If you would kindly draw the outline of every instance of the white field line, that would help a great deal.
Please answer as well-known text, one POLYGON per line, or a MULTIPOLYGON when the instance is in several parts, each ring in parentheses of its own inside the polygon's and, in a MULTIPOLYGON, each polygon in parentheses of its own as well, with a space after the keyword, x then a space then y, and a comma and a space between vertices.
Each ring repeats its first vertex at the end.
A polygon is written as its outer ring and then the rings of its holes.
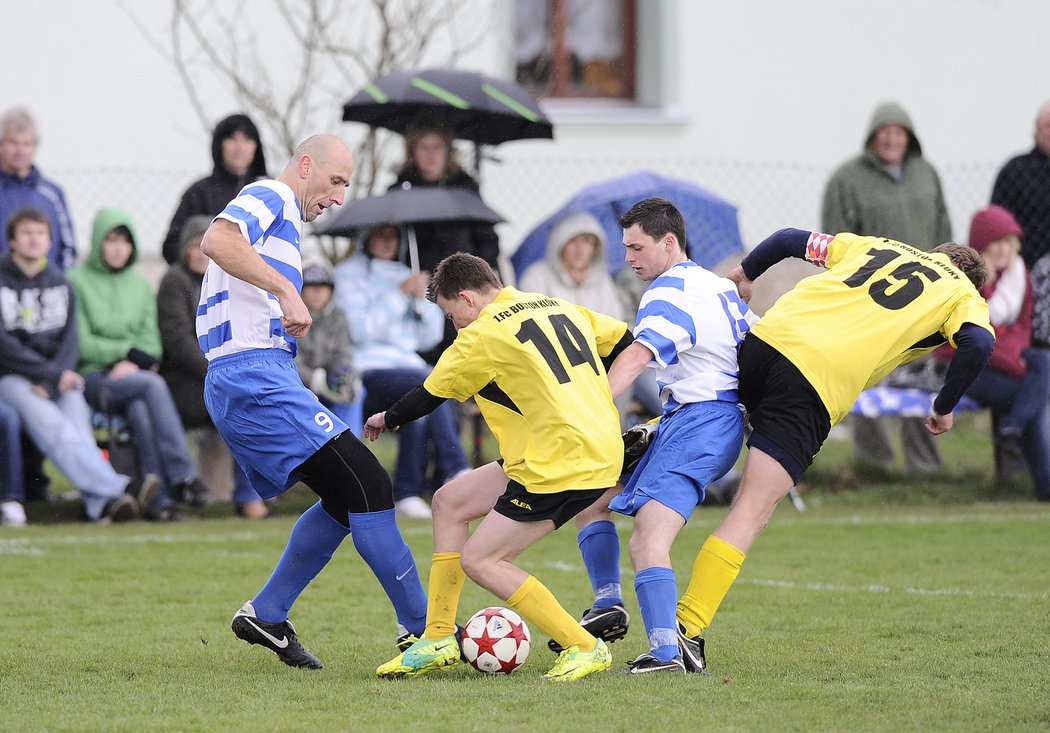
POLYGON ((1008 591, 1003 592, 953 588, 934 589, 915 587, 896 587, 877 585, 853 586, 841 584, 821 583, 800 583, 789 581, 766 579, 738 578, 738 583, 790 590, 816 591, 836 594, 863 593, 886 594, 890 595, 899 594, 937 597, 939 596, 1031 601, 1043 601, 1050 600, 1050 593, 1024 593, 1008 591))
POLYGON ((971 522, 990 523, 1004 523, 1033 522, 1050 524, 1050 511, 1036 511, 1028 513, 992 514, 981 513, 948 515, 901 515, 829 517, 825 518, 809 516, 801 517, 779 515, 770 522, 770 526, 824 525, 845 526, 922 525, 947 525, 971 522))
MULTIPOLYGON (((786 590, 798 590, 837 594, 868 593, 893 595, 898 594, 937 597, 987 598, 1009 600, 1038 601, 1050 601, 1050 592, 1036 593, 1026 593, 1007 591, 983 591, 970 589, 948 588, 937 589, 914 587, 896 587, 880 585, 851 586, 843 584, 825 583, 806 583, 769 579, 741 577, 735 582, 742 584, 776 588, 786 590)), ((557 571, 584 574, 582 562, 575 564, 562 561, 543 563, 544 568, 557 571)), ((626 581, 634 576, 629 568, 621 568, 622 578, 626 581)))
MULTIPOLYGON (((181 544, 195 543, 220 544, 256 541, 266 536, 262 533, 249 531, 201 534, 138 534, 122 536, 106 533, 105 529, 100 528, 99 534, 71 536, 38 537, 26 536, 14 536, 0 537, 0 555, 43 556, 45 552, 44 547, 49 546, 110 545, 181 544)), ((401 528, 402 536, 412 536, 431 535, 430 525, 422 525, 401 528)), ((18 533, 22 530, 11 530, 18 533)))

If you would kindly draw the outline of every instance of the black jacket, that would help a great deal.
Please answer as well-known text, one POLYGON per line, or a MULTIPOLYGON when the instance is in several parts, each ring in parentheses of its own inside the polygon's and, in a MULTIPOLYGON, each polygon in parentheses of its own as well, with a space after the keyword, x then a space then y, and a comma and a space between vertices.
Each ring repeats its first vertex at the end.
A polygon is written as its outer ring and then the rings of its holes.
POLYGON ((1022 253, 1026 266, 1031 270, 1039 259, 1050 251, 1050 157, 1036 147, 1029 152, 1011 159, 999 173, 994 185, 991 202, 1002 206, 1011 212, 1024 231, 1022 242, 1022 253))
MULTIPOLYGON (((499 240, 493 225, 484 223, 451 221, 447 222, 421 223, 414 226, 419 255, 419 265, 421 270, 432 272, 438 263, 450 254, 463 251, 481 257, 498 273, 499 240)), ((431 187, 442 186, 464 188, 480 195, 478 183, 463 170, 442 182, 427 182, 413 169, 401 173, 389 190, 407 187, 431 187)))
POLYGON ((195 182, 184 192, 174 214, 162 247, 163 258, 170 264, 174 264, 180 257, 180 235, 183 224, 190 217, 196 215, 217 216, 244 186, 258 179, 267 177, 265 158, 258 132, 251 120, 243 115, 233 115, 219 122, 213 133, 211 152, 214 165, 212 174, 195 182), (257 141, 255 158, 245 176, 237 176, 227 170, 222 163, 222 142, 239 130, 257 141))
MULTIPOLYGON (((446 257, 457 252, 468 252, 484 259, 498 276, 499 240, 492 224, 460 221, 447 222, 420 223, 414 225, 419 258, 419 268, 424 271, 433 272, 438 263, 446 257)), ((442 181, 432 182, 425 181, 414 167, 401 172, 396 181, 388 190, 412 187, 430 187, 443 186, 464 188, 480 195, 478 183, 463 170, 442 181)), ((455 338, 456 332, 451 320, 446 320, 444 337, 436 347, 420 354, 427 363, 436 364, 438 358, 455 338)))

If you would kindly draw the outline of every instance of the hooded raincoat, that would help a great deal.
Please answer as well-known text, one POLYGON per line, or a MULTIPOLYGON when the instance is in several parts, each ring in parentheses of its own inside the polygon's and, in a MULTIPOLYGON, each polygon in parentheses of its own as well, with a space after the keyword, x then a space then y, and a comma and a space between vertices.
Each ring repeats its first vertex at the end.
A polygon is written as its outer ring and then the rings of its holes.
POLYGON ((211 152, 214 167, 210 175, 195 182, 185 191, 174 214, 162 247, 162 253, 168 264, 174 264, 181 256, 181 231, 186 220, 195 215, 217 216, 229 202, 234 199, 244 186, 258 179, 267 177, 265 157, 257 128, 250 118, 239 113, 228 117, 218 123, 213 132, 211 152), (222 152, 222 142, 239 131, 257 142, 255 157, 245 175, 237 175, 228 170, 223 163, 222 152))
POLYGON ((922 157, 922 149, 910 118, 899 104, 888 102, 879 105, 874 112, 867 129, 862 153, 839 167, 830 178, 824 193, 822 216, 822 230, 830 234, 849 232, 860 235, 886 237, 926 250, 951 240, 951 229, 941 183, 935 169, 922 157), (909 144, 898 177, 873 151, 874 136, 879 129, 890 124, 900 125, 908 132, 909 144))
POLYGON ((85 375, 105 371, 116 363, 125 359, 133 347, 159 360, 161 353, 161 344, 157 320, 156 303, 150 283, 142 274, 133 269, 138 254, 136 233, 128 213, 116 208, 103 208, 96 215, 92 229, 90 253, 84 263, 70 271, 69 279, 76 293, 77 328, 80 346, 80 372, 85 375), (133 250, 127 265, 117 272, 102 261, 102 242, 117 226, 127 227, 131 234, 133 250))

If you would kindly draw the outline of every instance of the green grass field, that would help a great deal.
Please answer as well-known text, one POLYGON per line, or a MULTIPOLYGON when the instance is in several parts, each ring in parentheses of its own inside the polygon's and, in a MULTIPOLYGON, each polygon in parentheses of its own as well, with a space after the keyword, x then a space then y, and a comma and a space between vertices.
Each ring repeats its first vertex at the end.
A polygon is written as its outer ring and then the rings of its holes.
MULTIPOLYGON (((390 682, 374 678, 374 668, 394 655, 394 617, 379 587, 348 542, 292 611, 303 641, 328 665, 312 673, 283 667, 272 653, 239 642, 228 629, 231 615, 264 582, 309 496, 296 489, 276 503, 275 518, 251 524, 210 509, 195 520, 171 526, 141 523, 104 527, 60 521, 62 510, 30 507, 30 528, 0 531, 0 579, 7 619, 5 644, 0 645, 0 730, 9 731, 423 730, 428 731, 796 731, 1050 730, 1050 506, 1032 501, 1029 484, 997 485, 992 478, 986 426, 974 415, 944 439, 947 472, 929 481, 863 477, 847 469, 848 445, 831 442, 807 478, 804 514, 785 503, 755 548, 706 637, 711 676, 631 678, 607 672, 568 686, 539 680, 554 658, 537 631, 532 655, 520 671, 508 678, 484 677, 463 665, 427 678, 390 682)), ((572 531, 568 526, 525 554, 519 563, 542 579, 573 613, 589 606, 590 594, 572 531)), ((683 584, 696 550, 727 510, 703 508, 693 518, 676 545, 674 560, 683 584)), ((645 649, 626 552, 623 579, 635 624, 626 639, 611 646, 617 667, 645 649)), ((423 573, 428 569, 430 525, 417 521, 402 524, 423 573)), ((496 600, 468 582, 462 598, 460 620, 496 600)), ((630 522, 618 523, 625 548, 630 522)))

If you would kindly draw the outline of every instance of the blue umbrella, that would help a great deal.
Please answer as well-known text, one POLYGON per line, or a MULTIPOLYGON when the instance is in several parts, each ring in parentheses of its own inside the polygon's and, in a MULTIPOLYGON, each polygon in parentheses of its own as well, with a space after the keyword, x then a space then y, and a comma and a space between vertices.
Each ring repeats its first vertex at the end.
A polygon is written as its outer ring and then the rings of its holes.
POLYGON ((545 256, 549 236, 554 226, 568 215, 582 211, 589 211, 600 221, 605 231, 609 245, 606 253, 609 273, 616 273, 624 264, 624 251, 618 217, 640 200, 651 197, 661 197, 672 201, 681 211, 686 222, 687 248, 691 259, 703 267, 712 268, 728 256, 743 250, 737 219, 737 207, 712 193, 688 181, 661 176, 651 172, 642 171, 586 186, 563 207, 528 234, 511 258, 517 278, 531 264, 545 256))

